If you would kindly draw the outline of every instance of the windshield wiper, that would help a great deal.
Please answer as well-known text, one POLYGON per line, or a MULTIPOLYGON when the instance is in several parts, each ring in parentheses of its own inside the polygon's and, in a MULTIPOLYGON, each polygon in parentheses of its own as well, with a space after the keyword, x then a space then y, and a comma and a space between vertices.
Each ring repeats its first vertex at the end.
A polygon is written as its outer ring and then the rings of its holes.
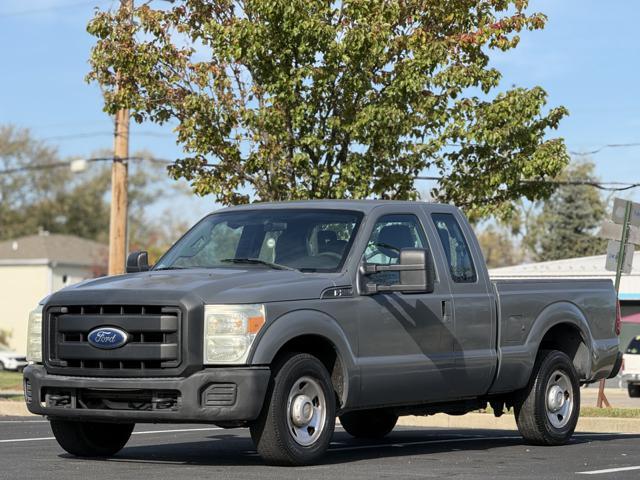
POLYGON ((154 268, 153 271, 176 270, 187 269, 191 267, 175 266, 167 266, 165 267, 154 268))
POLYGON ((256 258, 226 258, 219 261, 225 263, 248 264, 255 264, 264 265, 274 269, 283 270, 296 270, 293 268, 288 266, 266 261, 256 258))

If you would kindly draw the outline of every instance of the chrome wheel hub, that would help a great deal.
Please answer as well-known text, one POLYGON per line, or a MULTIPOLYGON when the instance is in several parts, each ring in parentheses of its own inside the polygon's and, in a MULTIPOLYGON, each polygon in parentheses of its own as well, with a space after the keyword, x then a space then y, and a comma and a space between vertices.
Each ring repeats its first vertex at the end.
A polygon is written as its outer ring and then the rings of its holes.
POLYGON ((312 419, 314 411, 311 399, 305 395, 297 395, 292 403, 291 412, 291 418, 294 425, 300 427, 307 425, 312 419))
POLYGON ((324 393, 320 385, 315 379, 305 376, 296 381, 292 387, 289 394, 287 404, 287 424, 289 431, 296 442, 303 446, 309 446, 316 442, 324 430, 326 418, 326 401, 324 393))
POLYGON ((561 409, 565 402, 565 392, 557 385, 553 385, 549 391, 548 395, 547 402, 548 409, 552 412, 556 412, 561 409))
POLYGON ((574 409, 574 393, 572 384, 569 377, 564 371, 557 370, 550 376, 546 390, 546 405, 547 417, 552 426, 556 428, 562 428, 567 425, 574 409))

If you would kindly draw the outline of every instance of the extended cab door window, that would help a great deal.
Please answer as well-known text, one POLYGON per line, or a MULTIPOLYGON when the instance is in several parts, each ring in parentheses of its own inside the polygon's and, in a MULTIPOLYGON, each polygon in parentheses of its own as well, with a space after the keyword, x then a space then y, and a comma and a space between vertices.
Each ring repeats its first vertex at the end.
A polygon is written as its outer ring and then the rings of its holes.
POLYGON ((442 213, 433 213, 432 217, 448 263, 452 279, 456 283, 473 283, 477 281, 477 276, 472 257, 469 247, 462 231, 454 215, 442 213))
MULTIPOLYGON (((445 262, 448 266, 450 274, 453 303, 453 346, 456 363, 455 372, 449 376, 450 385, 462 396, 475 396, 487 391, 491 384, 497 363, 495 346, 496 332, 496 318, 493 295, 487 281, 479 281, 478 268, 484 268, 482 264, 474 265, 475 244, 472 251, 465 232, 471 233, 459 223, 457 215, 447 212, 431 212, 431 217, 440 241, 445 262)), ((481 257, 475 257, 479 262, 481 257)))

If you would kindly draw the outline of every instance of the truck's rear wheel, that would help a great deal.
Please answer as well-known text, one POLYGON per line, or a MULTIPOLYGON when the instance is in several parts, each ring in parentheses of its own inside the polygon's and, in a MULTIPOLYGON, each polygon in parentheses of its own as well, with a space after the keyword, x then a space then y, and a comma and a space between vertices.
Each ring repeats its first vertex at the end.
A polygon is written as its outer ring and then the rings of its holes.
POLYGON ((335 396, 329 375, 323 364, 316 358, 307 354, 290 354, 282 359, 276 364, 268 394, 260 416, 250 427, 251 435, 259 454, 267 463, 277 465, 305 465, 315 462, 325 453, 334 430, 335 422, 335 396))
POLYGON ((575 429, 579 417, 580 401, 579 377, 569 357, 562 352, 553 350, 551 351, 540 351, 534 367, 531 379, 523 394, 523 401, 516 405, 515 410, 517 425, 521 434, 528 442, 539 445, 558 445, 565 444, 571 437, 575 429))
POLYGON ((630 397, 640 397, 640 385, 634 384, 628 384, 628 393, 630 397))
POLYGON ((129 423, 125 424, 89 422, 80 422, 57 419, 51 419, 50 423, 54 436, 61 447, 72 455, 83 457, 106 457, 114 455, 122 449, 130 438, 134 425, 129 423))
POLYGON ((350 412, 340 416, 340 422, 344 429, 351 435, 356 438, 367 438, 374 439, 384 437, 392 431, 396 424, 398 416, 389 410, 377 409, 379 410, 367 410, 350 412))

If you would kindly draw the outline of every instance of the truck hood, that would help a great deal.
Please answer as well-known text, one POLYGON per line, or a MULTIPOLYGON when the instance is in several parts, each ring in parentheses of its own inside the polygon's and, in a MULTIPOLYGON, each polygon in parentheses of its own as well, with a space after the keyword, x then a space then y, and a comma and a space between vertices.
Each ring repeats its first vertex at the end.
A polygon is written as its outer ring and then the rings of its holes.
POLYGON ((304 273, 296 271, 267 269, 261 266, 242 268, 193 269, 165 271, 152 271, 93 279, 66 288, 52 295, 48 300, 48 304, 82 303, 89 304, 136 303, 142 304, 153 299, 162 298, 168 301, 180 301, 186 297, 196 300, 194 296, 205 303, 260 303, 301 300, 319 298, 323 290, 334 285, 340 274, 304 273))

